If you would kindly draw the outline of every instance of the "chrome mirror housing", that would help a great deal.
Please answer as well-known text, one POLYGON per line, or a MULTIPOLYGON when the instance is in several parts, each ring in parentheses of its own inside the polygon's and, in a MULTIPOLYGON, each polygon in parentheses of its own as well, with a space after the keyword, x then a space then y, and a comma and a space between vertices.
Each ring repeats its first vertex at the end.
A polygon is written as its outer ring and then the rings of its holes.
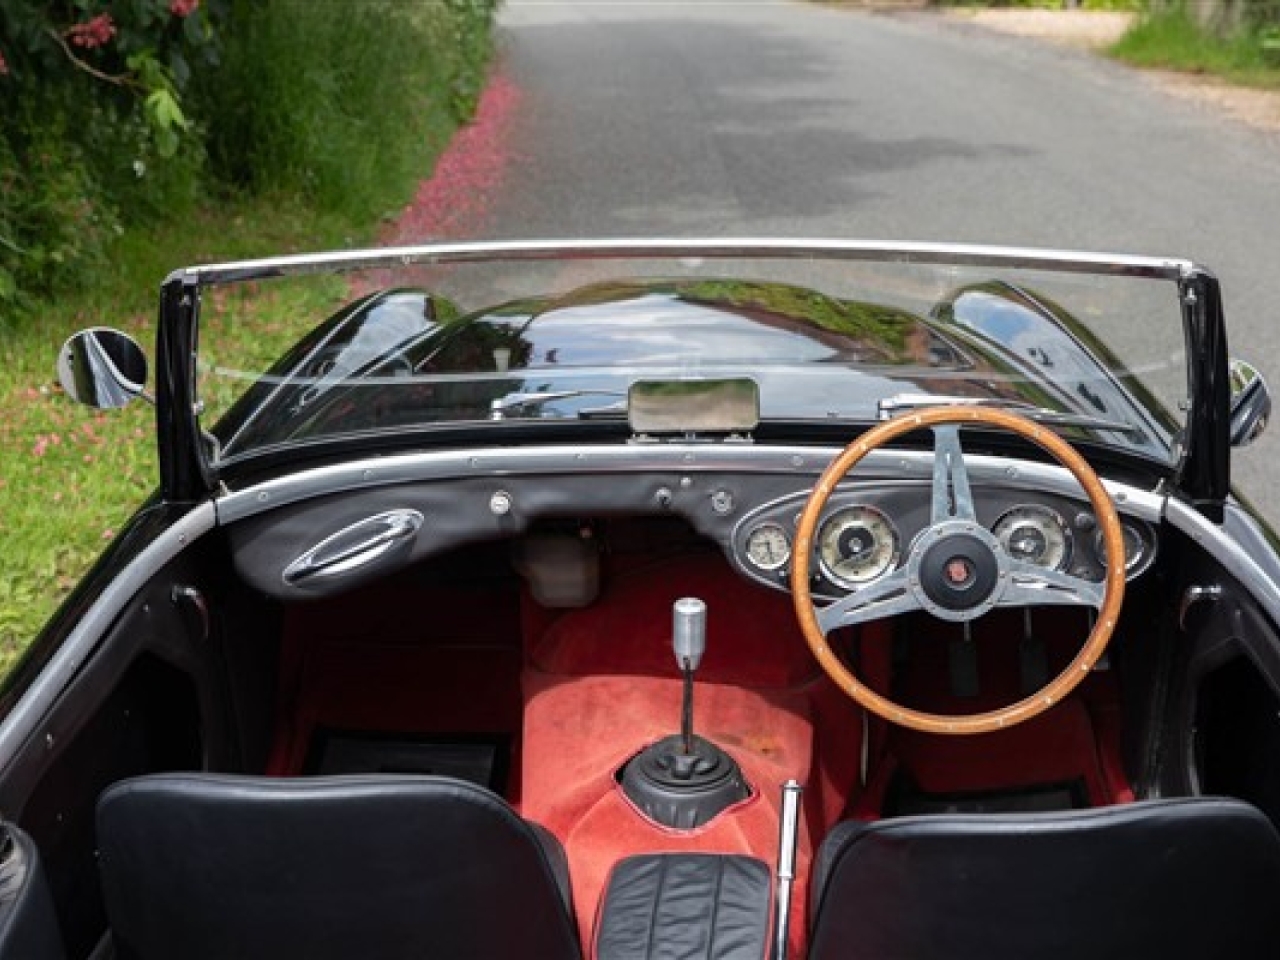
POLYGON ((1247 362, 1231 359, 1229 366, 1229 374, 1231 395, 1230 408, 1230 439, 1233 447, 1244 447, 1256 440, 1266 428, 1271 410, 1271 400, 1267 384, 1257 369, 1247 362))
POLYGON ((58 379, 66 393, 79 402, 100 409, 122 408, 138 396, 151 400, 145 391, 148 366, 146 356, 139 344, 130 335, 110 328, 100 327, 83 330, 71 336, 61 349, 56 363, 58 379))

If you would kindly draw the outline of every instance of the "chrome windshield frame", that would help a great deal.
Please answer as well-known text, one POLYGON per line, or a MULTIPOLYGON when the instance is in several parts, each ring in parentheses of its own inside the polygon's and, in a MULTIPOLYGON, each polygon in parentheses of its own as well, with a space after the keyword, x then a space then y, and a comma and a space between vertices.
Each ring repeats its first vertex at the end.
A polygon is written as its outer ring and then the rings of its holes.
POLYGON ((1218 518, 1229 487, 1225 336, 1218 283, 1212 273, 1188 259, 996 246, 928 243, 888 243, 863 240, 752 237, 746 238, 615 238, 596 240, 535 240, 439 244, 294 255, 181 268, 170 274, 163 285, 157 337, 157 417, 162 496, 170 500, 194 500, 211 494, 218 485, 218 472, 199 422, 195 358, 201 290, 207 287, 267 279, 423 265, 577 260, 637 260, 695 256, 709 259, 822 260, 895 264, 984 267, 1171 281, 1180 292, 1188 360, 1188 381, 1194 398, 1175 475, 1175 489, 1208 516, 1218 518))

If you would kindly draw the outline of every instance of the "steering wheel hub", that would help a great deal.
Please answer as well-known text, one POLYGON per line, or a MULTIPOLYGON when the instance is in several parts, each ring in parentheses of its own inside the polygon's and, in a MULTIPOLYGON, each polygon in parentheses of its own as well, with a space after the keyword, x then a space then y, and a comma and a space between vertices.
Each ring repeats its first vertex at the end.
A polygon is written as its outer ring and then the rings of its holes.
POLYGON ((1007 576, 1005 556, 992 535, 983 529, 967 524, 946 523, 935 528, 927 536, 927 542, 920 544, 912 551, 910 585, 921 607, 937 617, 948 620, 970 620, 990 610, 999 598, 999 586, 1007 576))

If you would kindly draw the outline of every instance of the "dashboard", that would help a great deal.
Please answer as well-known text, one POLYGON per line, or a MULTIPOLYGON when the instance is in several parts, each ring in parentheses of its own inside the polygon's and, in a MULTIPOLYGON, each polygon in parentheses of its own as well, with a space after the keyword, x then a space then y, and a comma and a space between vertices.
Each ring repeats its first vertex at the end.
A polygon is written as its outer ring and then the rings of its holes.
MULTIPOLYGON (((380 459, 284 477, 222 498, 217 505, 237 568, 248 585, 282 600, 337 594, 427 558, 482 541, 509 541, 516 552, 527 537, 541 537, 547 524, 567 524, 574 530, 616 520, 682 520, 691 535, 716 544, 742 576, 778 591, 789 591, 797 519, 832 451, 711 445, 467 452, 380 459)), ((875 459, 841 482, 825 506, 816 533, 811 590, 818 600, 837 599, 889 573, 908 560, 913 540, 930 525, 932 455, 897 451, 875 459)), ((1105 569, 1093 510, 1065 472, 1005 459, 967 457, 976 518, 1014 558, 1098 582, 1105 569)), ((1156 559, 1160 497, 1142 488, 1116 485, 1113 492, 1122 521, 1128 579, 1140 576, 1156 559)))
MULTIPOLYGON (((856 590, 893 571, 906 560, 914 539, 930 525, 931 489, 927 482, 901 482, 892 484, 841 485, 826 504, 815 535, 816 552, 812 588, 815 595, 832 599, 856 590)), ((1014 559, 1099 583, 1105 576, 1105 557, 1096 515, 1086 503, 1053 494, 988 487, 973 488, 976 518, 1014 559)), ((773 587, 785 587, 790 577, 796 528, 809 491, 800 491, 759 507, 744 516, 733 532, 733 561, 748 577, 773 587)), ((1157 553, 1155 529, 1142 520, 1121 516, 1127 579, 1132 580, 1149 568, 1157 553)))

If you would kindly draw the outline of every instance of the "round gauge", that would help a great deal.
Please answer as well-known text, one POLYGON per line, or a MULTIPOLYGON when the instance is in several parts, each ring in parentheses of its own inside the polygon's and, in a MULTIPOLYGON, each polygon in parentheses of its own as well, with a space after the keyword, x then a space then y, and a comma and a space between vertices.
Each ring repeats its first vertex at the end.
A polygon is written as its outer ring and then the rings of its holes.
POLYGON ((1055 570, 1065 569, 1071 550, 1071 538, 1065 522, 1053 509, 1040 505, 1029 504, 1015 507, 1000 517, 993 529, 995 537, 1013 560, 1055 570))
POLYGON ((881 576, 893 567, 899 554, 899 535, 891 522, 880 510, 867 506, 852 506, 835 511, 823 522, 818 539, 819 561, 824 574, 835 583, 848 589, 854 589, 881 576))
MULTIPOLYGON (((1127 523, 1122 523, 1121 528, 1125 557, 1125 572, 1132 572, 1143 560, 1146 548, 1144 541, 1138 530, 1127 523)), ((1094 549, 1100 563, 1106 567, 1106 551, 1101 528, 1097 528, 1094 534, 1094 549)))
POLYGON ((752 564, 761 569, 770 571, 780 569, 791 557, 791 540, 781 525, 771 522, 766 522, 755 527, 748 535, 746 541, 746 553, 752 564))

